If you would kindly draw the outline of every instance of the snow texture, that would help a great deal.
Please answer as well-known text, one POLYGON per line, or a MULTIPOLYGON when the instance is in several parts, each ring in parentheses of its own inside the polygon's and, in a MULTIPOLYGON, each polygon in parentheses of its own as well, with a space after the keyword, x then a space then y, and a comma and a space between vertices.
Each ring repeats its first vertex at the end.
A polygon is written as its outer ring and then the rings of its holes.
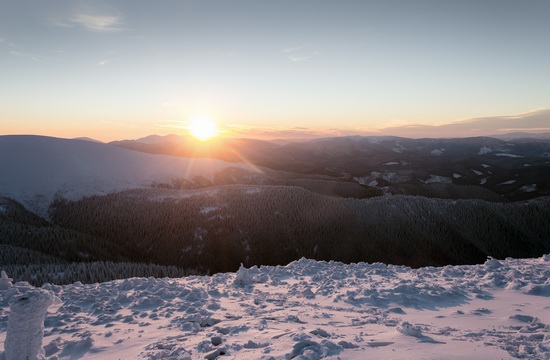
MULTIPOLYGON (((447 359, 550 359, 550 255, 534 259, 489 259, 482 265, 412 268, 380 264, 324 262, 302 259, 285 266, 242 267, 238 274, 230 273, 174 279, 134 278, 89 285, 75 284, 63 286, 46 284, 42 288, 61 297, 62 304, 57 311, 46 315, 44 342, 45 358, 50 359, 280 359, 447 359)), ((16 283, 10 289, 0 291, 0 350, 6 336, 6 321, 10 313, 8 300, 33 288, 25 283, 16 283)), ((34 310, 28 314, 34 319, 38 316, 34 310)))

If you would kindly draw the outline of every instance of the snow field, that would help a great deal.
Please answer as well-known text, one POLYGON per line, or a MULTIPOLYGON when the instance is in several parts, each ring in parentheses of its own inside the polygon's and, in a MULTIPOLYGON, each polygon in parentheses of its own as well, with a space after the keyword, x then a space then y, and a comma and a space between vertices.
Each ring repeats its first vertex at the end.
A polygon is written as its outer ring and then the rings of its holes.
MULTIPOLYGON (((372 358, 379 359, 550 359, 550 255, 535 259, 488 260, 483 265, 412 268, 380 264, 345 264, 302 259, 285 266, 241 267, 238 273, 225 273, 207 277, 194 276, 180 279, 134 278, 90 285, 75 284, 63 286, 44 285, 43 289, 49 290, 63 301, 58 311, 47 314, 45 322, 44 348, 47 359, 262 359, 319 359, 323 358, 358 359, 372 358)), ((5 340, 10 298, 32 288, 24 283, 19 283, 0 293, 0 344, 5 340)))

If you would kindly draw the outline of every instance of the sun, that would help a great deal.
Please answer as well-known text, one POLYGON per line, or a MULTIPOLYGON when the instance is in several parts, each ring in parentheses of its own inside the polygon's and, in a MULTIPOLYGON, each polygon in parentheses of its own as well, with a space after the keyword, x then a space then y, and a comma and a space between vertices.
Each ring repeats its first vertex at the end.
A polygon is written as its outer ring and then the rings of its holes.
POLYGON ((208 118, 202 117, 198 117, 193 119, 189 122, 188 129, 189 133, 194 137, 199 140, 204 141, 208 140, 218 135, 219 130, 218 129, 215 122, 208 118))

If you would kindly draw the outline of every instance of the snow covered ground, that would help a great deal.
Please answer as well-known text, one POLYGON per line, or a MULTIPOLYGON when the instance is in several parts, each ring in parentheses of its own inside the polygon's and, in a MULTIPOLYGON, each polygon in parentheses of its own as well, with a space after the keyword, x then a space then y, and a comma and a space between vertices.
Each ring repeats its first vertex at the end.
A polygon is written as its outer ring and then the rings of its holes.
MULTIPOLYGON (((380 264, 353 264, 329 263, 303 259, 284 266, 242 269, 237 273, 217 274, 211 277, 191 277, 179 279, 134 278, 90 285, 42 286, 60 298, 62 304, 50 309, 45 321, 44 347, 46 359, 249 359, 444 359, 550 359, 550 255, 535 259, 488 260, 483 265, 434 267, 416 269, 380 264)), ((21 282, 0 292, 0 350, 4 344, 9 313, 8 299, 32 288, 21 282)))
POLYGON ((56 195, 72 200, 91 195, 106 194, 131 188, 149 187, 154 183, 170 183, 174 179, 192 179, 196 176, 202 176, 211 180, 215 174, 229 167, 238 167, 253 172, 259 171, 254 167, 244 163, 229 163, 221 160, 206 158, 185 158, 173 156, 148 154, 129 150, 106 144, 89 141, 64 139, 40 136, 23 135, 19 136, 0 136, 0 168, 2 172, 0 179, 0 196, 6 196, 14 199, 40 215, 47 218, 47 210, 56 195))

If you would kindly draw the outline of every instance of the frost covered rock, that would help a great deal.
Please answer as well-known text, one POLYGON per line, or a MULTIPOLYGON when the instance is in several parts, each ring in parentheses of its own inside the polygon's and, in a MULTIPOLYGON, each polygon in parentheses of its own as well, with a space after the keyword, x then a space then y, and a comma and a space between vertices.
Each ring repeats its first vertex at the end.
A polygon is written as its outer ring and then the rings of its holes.
POLYGON ((42 342, 44 330, 44 320, 48 307, 54 303, 55 298, 49 291, 42 289, 32 289, 20 295, 14 296, 10 299, 10 313, 7 326, 7 332, 4 346, 6 360, 18 360, 39 359, 44 357, 44 351, 42 347, 42 342))
POLYGON ((4 270, 2 270, 0 274, 0 290, 6 290, 12 286, 12 283, 13 279, 9 278, 4 270))
POLYGON ((234 286, 243 287, 249 285, 253 283, 252 275, 251 277, 249 270, 244 267, 242 263, 241 263, 240 267, 236 274, 236 278, 233 284, 234 286))
POLYGON ((418 326, 414 326, 408 322, 404 322, 400 323, 397 327, 398 332, 399 332, 405 335, 416 337, 422 337, 423 335, 421 330, 418 326))

